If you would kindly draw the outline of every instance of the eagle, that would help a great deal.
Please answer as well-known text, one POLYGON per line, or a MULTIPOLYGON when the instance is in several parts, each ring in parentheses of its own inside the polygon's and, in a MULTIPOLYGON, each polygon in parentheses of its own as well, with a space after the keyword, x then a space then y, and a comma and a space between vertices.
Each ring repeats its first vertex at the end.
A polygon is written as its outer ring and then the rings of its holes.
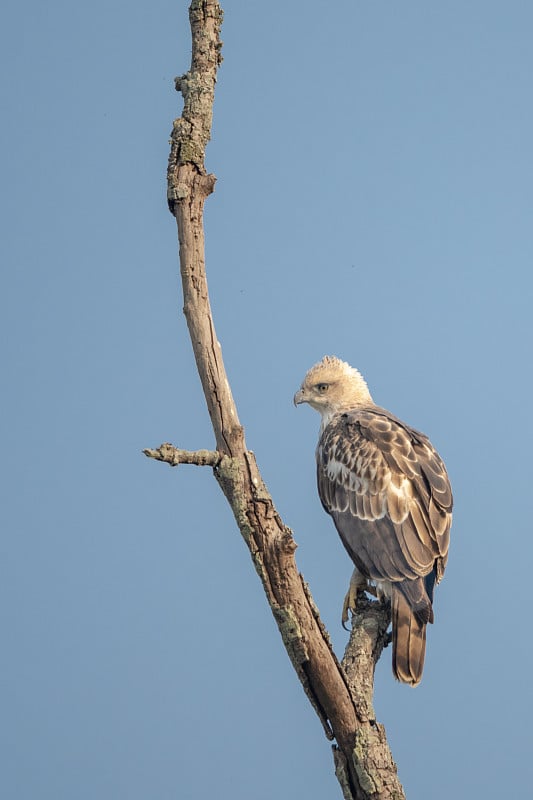
POLYGON ((316 455, 318 492, 323 507, 332 517, 343 544, 355 565, 343 611, 343 624, 348 620, 348 611, 355 608, 357 592, 365 588, 391 603, 392 629, 392 665, 395 678, 414 687, 421 682, 425 655, 427 624, 434 622, 433 603, 434 587, 442 578, 447 563, 453 502, 450 482, 443 462, 426 435, 416 430, 374 403, 364 379, 358 370, 334 356, 326 356, 309 370, 294 397, 295 405, 307 403, 321 414, 321 426, 316 455))

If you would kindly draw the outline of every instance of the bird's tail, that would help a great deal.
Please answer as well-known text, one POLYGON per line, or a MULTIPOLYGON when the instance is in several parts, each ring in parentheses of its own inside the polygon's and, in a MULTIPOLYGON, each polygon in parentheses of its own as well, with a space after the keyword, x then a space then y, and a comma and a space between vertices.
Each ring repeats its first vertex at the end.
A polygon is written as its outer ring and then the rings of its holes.
POLYGON ((423 671, 426 643, 426 627, 428 622, 433 621, 433 616, 430 602, 426 595, 427 604, 422 608, 414 608, 400 588, 401 584, 392 588, 392 619, 393 645, 392 662, 394 675, 400 681, 415 686, 420 683, 423 671))

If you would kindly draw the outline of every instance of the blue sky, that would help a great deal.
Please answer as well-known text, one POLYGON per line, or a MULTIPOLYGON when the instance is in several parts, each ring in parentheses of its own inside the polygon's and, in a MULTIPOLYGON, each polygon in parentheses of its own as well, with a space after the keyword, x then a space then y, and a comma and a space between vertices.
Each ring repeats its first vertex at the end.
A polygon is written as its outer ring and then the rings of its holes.
MULTIPOLYGON (((206 208, 208 276, 217 329, 247 439, 282 515, 298 540, 297 558, 340 655, 346 640, 339 614, 351 569, 330 521, 320 507, 314 484, 314 452, 319 420, 311 410, 292 407, 292 396, 308 367, 327 353, 339 355, 363 371, 376 401, 430 436, 448 464, 457 503, 449 567, 437 595, 423 683, 415 691, 394 682, 387 651, 377 669, 376 703, 410 800, 522 797, 533 779, 530 743, 532 649, 529 634, 531 540, 530 500, 533 205, 532 6, 524 2, 228 2, 225 7, 224 45, 207 166, 219 179, 206 208)), ((141 450, 167 440, 186 448, 212 447, 213 439, 181 312, 175 225, 165 206, 165 173, 170 126, 182 107, 172 83, 191 63, 186 2, 161 1, 145 4, 95 0, 93 4, 8 2, 2 28, 3 120, 1 142, 3 388, 2 679, 2 797, 19 800, 266 798, 339 796, 328 745, 290 666, 249 558, 218 487, 207 469, 170 469, 144 459, 141 450)))

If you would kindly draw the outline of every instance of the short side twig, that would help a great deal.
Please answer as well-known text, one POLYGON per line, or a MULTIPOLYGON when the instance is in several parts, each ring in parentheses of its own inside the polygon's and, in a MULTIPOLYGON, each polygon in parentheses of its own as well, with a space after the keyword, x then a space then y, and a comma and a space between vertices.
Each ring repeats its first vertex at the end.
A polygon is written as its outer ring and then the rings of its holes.
POLYGON ((143 452, 147 457, 167 463, 172 466, 177 466, 180 464, 189 464, 199 466, 207 466, 216 467, 220 462, 222 457, 221 453, 217 451, 203 450, 191 451, 179 449, 168 443, 164 443, 155 449, 144 449, 143 452))

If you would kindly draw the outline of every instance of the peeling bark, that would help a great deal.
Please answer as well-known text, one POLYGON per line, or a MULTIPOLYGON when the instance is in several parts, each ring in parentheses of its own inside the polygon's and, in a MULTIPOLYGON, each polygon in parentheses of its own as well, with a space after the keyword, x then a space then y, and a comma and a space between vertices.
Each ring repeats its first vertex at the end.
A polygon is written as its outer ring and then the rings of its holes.
POLYGON ((193 0, 189 10, 193 44, 191 69, 175 82, 185 101, 182 116, 173 123, 168 170, 168 204, 177 221, 184 309, 196 362, 215 436, 216 450, 185 451, 168 444, 143 451, 147 456, 174 466, 182 463, 210 467, 233 511, 235 520, 249 551, 293 667, 320 720, 327 738, 333 742, 335 770, 346 800, 398 800, 404 796, 382 726, 376 722, 372 704, 374 667, 387 640, 390 609, 361 595, 343 665, 337 659, 309 589, 297 569, 294 554, 297 547, 290 529, 283 524, 260 474, 253 453, 248 450, 224 366, 210 306, 205 268, 203 220, 204 201, 214 189, 215 177, 206 173, 204 162, 205 148, 210 137, 215 83, 221 59, 220 31, 223 12, 217 0, 193 0))

